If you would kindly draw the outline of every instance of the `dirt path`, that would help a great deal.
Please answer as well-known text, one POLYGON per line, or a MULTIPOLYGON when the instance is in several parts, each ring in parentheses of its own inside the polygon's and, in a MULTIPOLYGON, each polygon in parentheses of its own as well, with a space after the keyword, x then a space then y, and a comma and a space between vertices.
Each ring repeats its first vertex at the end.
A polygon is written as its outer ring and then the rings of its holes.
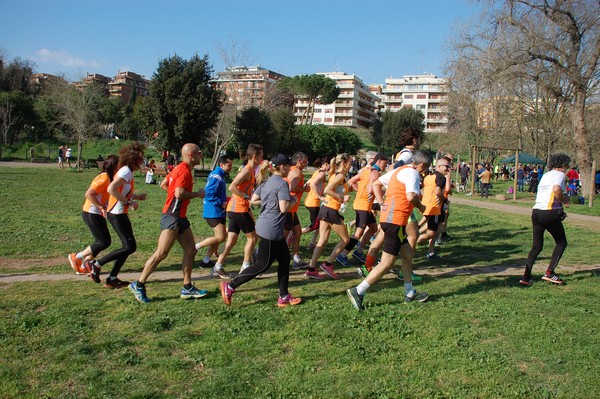
MULTIPOLYGON (((481 208, 494 210, 502 212, 527 216, 531 215, 531 208, 515 205, 505 204, 494 202, 488 202, 484 200, 480 201, 481 200, 468 199, 462 196, 454 195, 451 199, 451 203, 472 206, 481 208)), ((587 228, 600 233, 600 216, 583 215, 570 212, 567 210, 568 217, 566 218, 564 223, 568 225, 587 228)))

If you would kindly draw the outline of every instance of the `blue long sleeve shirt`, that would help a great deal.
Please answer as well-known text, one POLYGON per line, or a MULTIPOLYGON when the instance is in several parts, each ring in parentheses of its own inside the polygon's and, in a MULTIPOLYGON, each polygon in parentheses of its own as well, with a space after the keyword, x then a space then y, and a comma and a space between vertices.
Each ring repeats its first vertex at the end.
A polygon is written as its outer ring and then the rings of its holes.
POLYGON ((203 218, 226 218, 226 212, 223 206, 226 202, 226 192, 225 171, 219 166, 217 166, 208 177, 205 189, 205 196, 203 200, 203 218))

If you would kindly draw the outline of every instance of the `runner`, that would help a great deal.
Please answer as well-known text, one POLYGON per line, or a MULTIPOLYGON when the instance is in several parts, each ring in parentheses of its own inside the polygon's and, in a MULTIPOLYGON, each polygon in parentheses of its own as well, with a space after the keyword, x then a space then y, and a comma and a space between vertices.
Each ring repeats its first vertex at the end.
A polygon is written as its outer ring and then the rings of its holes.
POLYGON ((261 163, 263 159, 263 149, 261 145, 257 144, 250 144, 246 151, 246 157, 247 163, 230 184, 229 189, 233 194, 227 206, 227 214, 229 219, 227 240, 224 248, 210 274, 226 280, 231 276, 223 269, 223 265, 227 257, 237 242, 240 231, 245 233, 247 240, 244 249, 244 254, 242 270, 251 265, 252 253, 257 241, 254 218, 250 210, 250 205, 249 201, 255 185, 255 167, 261 163))
MULTIPOLYGON (((356 176, 349 180, 348 184, 352 186, 357 192, 353 205, 356 215, 355 231, 348 244, 336 259, 341 264, 348 267, 351 265, 348 259, 348 255, 358 243, 359 244, 352 256, 364 264, 366 260, 363 249, 377 231, 377 222, 374 214, 372 210, 374 199, 372 188, 372 184, 380 177, 381 173, 387 169, 387 157, 380 153, 376 153, 372 156, 367 155, 368 161, 368 165, 359 172, 356 176)), ((362 274, 362 268, 358 267, 359 274, 362 274)))
POLYGON ((213 229, 214 235, 196 243, 195 248, 198 250, 207 246, 207 250, 200 267, 214 267, 214 262, 211 261, 211 256, 217 253, 219 245, 225 241, 227 237, 226 224, 226 211, 227 201, 225 177, 232 170, 232 159, 225 155, 219 158, 218 164, 208 177, 205 189, 205 195, 203 201, 203 216, 209 226, 213 229))
POLYGON ((301 152, 296 152, 292 158, 293 165, 290 170, 285 180, 289 182, 290 190, 291 194, 296 198, 295 204, 291 206, 286 215, 285 231, 284 235, 291 238, 291 247, 293 255, 293 267, 295 270, 307 267, 309 263, 302 261, 299 255, 300 238, 302 233, 302 228, 297 214, 300 201, 304 192, 310 192, 310 187, 305 184, 303 171, 308 164, 308 156, 301 152))
POLYGON ((425 302, 428 298, 428 293, 417 293, 413 287, 411 278, 412 270, 413 249, 408 241, 405 229, 414 207, 418 208, 422 213, 426 207, 419 201, 420 187, 420 178, 419 174, 427 170, 432 161, 432 156, 427 152, 419 150, 414 153, 412 163, 400 167, 378 179, 373 185, 373 191, 377 199, 381 204, 380 222, 384 235, 383 252, 381 260, 358 286, 351 288, 346 291, 353 306, 360 311, 364 310, 363 300, 366 292, 370 286, 376 282, 393 267, 399 253, 402 258, 402 270, 405 277, 404 287, 405 291, 404 302, 425 302), (386 184, 388 188, 384 202, 382 189, 386 184))
POLYGON ((310 225, 302 230, 302 234, 313 232, 310 243, 308 247, 309 250, 314 250, 317 240, 319 223, 318 214, 320 209, 321 203, 325 198, 323 195, 324 186, 325 179, 330 169, 330 165, 329 160, 325 157, 317 159, 314 163, 314 165, 317 169, 309 180, 308 183, 310 190, 305 200, 304 204, 308 211, 310 216, 310 225))
POLYGON ((435 168, 435 172, 425 177, 423 181, 423 197, 421 201, 426 207, 423 215, 426 220, 425 231, 418 237, 417 244, 429 241, 429 250, 426 259, 428 260, 442 258, 435 253, 434 240, 437 234, 438 228, 443 219, 442 212, 442 207, 446 200, 444 193, 446 186, 446 173, 450 166, 449 160, 442 157, 437 162, 435 168))
POLYGON ((135 210, 139 207, 137 200, 146 200, 146 193, 134 194, 134 179, 133 172, 139 169, 144 160, 144 146, 136 142, 119 149, 119 169, 107 189, 110 194, 107 217, 112 226, 121 240, 122 247, 110 253, 98 260, 87 260, 84 265, 90 276, 96 283, 100 283, 100 275, 101 267, 109 262, 114 261, 114 265, 104 285, 109 288, 122 288, 130 283, 119 280, 117 276, 121 268, 129 256, 136 251, 137 246, 132 227, 128 214, 129 209, 135 210))
POLYGON ((193 284, 191 278, 194 259, 196 252, 193 234, 186 213, 191 199, 204 197, 205 192, 202 188, 196 192, 192 192, 194 183, 193 174, 193 168, 200 163, 202 153, 198 145, 189 143, 183 146, 181 151, 182 162, 175 166, 163 181, 160 186, 167 191, 167 195, 160 222, 161 231, 158 241, 157 249, 145 263, 144 268, 139 278, 129 285, 129 289, 138 301, 144 303, 151 302, 146 293, 145 284, 160 262, 166 258, 177 239, 183 250, 182 268, 183 272, 183 287, 180 294, 181 299, 200 298, 207 294, 207 290, 199 290, 193 284))
POLYGON ((564 202, 567 197, 562 195, 565 190, 565 170, 569 168, 570 158, 564 154, 555 154, 550 157, 549 166, 550 171, 543 174, 537 188, 536 201, 532 213, 533 237, 533 244, 528 256, 524 274, 519 282, 527 287, 533 284, 532 267, 542 249, 544 241, 544 232, 548 231, 555 240, 555 247, 548 267, 542 279, 555 284, 565 284, 554 272, 567 245, 567 240, 562 221, 566 216, 564 209, 569 204, 564 202))
POLYGON ((325 262, 320 265, 321 270, 331 277, 337 280, 337 276, 334 271, 333 262, 337 256, 349 242, 349 235, 346 226, 343 221, 344 219, 339 212, 342 204, 347 202, 350 196, 346 195, 348 187, 345 181, 345 177, 350 167, 350 157, 346 154, 340 154, 331 160, 331 168, 334 172, 330 178, 329 182, 324 191, 326 197, 320 210, 318 215, 319 223, 319 240, 314 250, 310 264, 305 276, 314 279, 323 279, 322 275, 316 270, 316 265, 323 248, 327 243, 332 229, 341 239, 325 262))
POLYGON ((79 253, 71 253, 68 257, 69 262, 76 274, 87 274, 83 262, 94 258, 102 251, 111 245, 111 237, 107 226, 106 217, 106 212, 110 195, 107 190, 117 170, 119 159, 117 155, 109 155, 102 165, 102 171, 99 175, 95 177, 85 194, 85 200, 82 211, 82 218, 92 234, 95 241, 79 253))
POLYGON ((300 304, 301 300, 290 295, 288 290, 289 276, 290 256, 284 233, 286 214, 296 203, 297 197, 290 194, 289 185, 284 179, 289 173, 292 162, 290 158, 282 154, 277 154, 270 160, 273 167, 273 174, 263 185, 259 186, 250 199, 252 204, 261 204, 260 215, 256 224, 256 230, 260 239, 256 261, 228 283, 224 281, 219 284, 223 300, 226 305, 230 306, 236 288, 266 272, 276 259, 278 263, 278 286, 279 290, 278 307, 283 307, 300 304))
MULTIPOLYGON (((401 134, 401 140, 404 147, 396 156, 396 162, 393 170, 404 165, 412 163, 414 151, 418 150, 423 139, 423 132, 408 126, 401 134)), ((371 244, 367 255, 363 272, 366 275, 376 263, 378 251, 382 248, 384 239, 384 233, 380 229, 377 235, 371 244)), ((405 229, 408 241, 414 250, 419 235, 418 220, 414 209, 410 217, 409 222, 405 229)), ((413 282, 417 282, 422 281, 422 277, 413 273, 411 277, 413 282)), ((400 280, 404 279, 401 271, 397 271, 392 268, 391 270, 400 280)))

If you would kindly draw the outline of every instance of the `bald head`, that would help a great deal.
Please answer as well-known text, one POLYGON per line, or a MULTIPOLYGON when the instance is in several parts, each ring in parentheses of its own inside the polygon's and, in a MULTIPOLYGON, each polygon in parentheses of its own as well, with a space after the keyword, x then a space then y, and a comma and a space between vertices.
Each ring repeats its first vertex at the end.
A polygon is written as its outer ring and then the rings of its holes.
POLYGON ((202 155, 200 147, 196 144, 192 143, 187 143, 182 147, 181 151, 183 162, 185 162, 192 166, 198 165, 200 163, 201 155, 202 155))

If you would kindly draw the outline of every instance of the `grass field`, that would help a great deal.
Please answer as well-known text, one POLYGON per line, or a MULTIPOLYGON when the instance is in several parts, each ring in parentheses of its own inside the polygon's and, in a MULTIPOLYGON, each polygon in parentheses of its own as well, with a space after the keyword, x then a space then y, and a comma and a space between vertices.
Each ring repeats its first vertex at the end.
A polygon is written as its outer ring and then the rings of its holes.
MULTIPOLYGON (((367 293, 365 313, 357 313, 350 305, 343 290, 361 281, 351 269, 342 269, 342 280, 306 281, 296 271, 289 290, 305 302, 295 308, 277 309, 276 279, 260 278, 239 288, 229 309, 223 305, 218 292, 218 281, 204 278, 207 272, 194 270, 197 287, 209 289, 209 297, 195 301, 179 300, 180 280, 149 283, 148 294, 154 301, 148 305, 139 304, 127 290, 111 291, 88 280, 0 284, 0 398, 100 398, 115 397, 148 398, 194 397, 325 398, 591 398, 600 396, 600 386, 597 382, 600 332, 597 322, 600 274, 597 270, 564 274, 567 285, 559 287, 540 282, 529 288, 519 287, 515 276, 468 275, 468 270, 491 265, 520 272, 531 243, 529 217, 453 205, 449 232, 456 240, 441 247, 442 261, 426 263, 423 249, 418 250, 416 265, 425 277, 418 289, 430 292, 431 300, 424 304, 402 304, 403 284, 390 275, 367 293), (444 273, 434 276, 427 272, 432 265, 454 267, 467 274, 444 273)), ((89 244, 90 236, 80 217, 83 194, 95 174, 54 170, 7 168, 0 171, 0 224, 0 275, 19 273, 70 273, 68 264, 47 267, 44 261, 64 256, 89 244), (23 260, 17 270, 7 261, 23 260)), ((156 186, 145 186, 141 176, 136 179, 137 192, 146 191, 149 198, 131 217, 139 248, 123 270, 137 272, 155 247, 164 193, 156 186)), ((561 265, 598 264, 598 234, 582 228, 566 227, 569 244, 561 265)), ((200 219, 201 205, 198 200, 190 206, 189 215, 196 236, 209 235, 208 226, 200 219)), ((158 270, 180 270, 181 252, 177 247, 158 270)), ((551 239, 539 258, 534 273, 539 276, 552 251, 551 239)), ((241 261, 241 244, 229 258, 228 269, 237 270, 241 261)), ((345 214, 347 221, 353 217, 350 208, 345 214)))

